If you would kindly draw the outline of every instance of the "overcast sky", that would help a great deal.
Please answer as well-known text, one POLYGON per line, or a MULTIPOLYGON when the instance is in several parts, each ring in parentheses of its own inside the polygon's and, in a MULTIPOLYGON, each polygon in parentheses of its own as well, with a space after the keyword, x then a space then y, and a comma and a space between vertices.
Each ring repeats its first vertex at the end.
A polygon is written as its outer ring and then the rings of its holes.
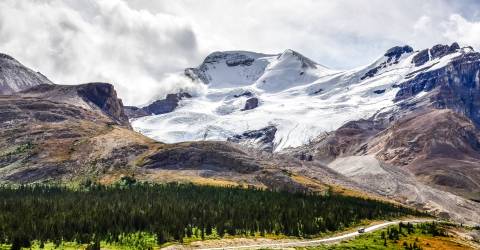
POLYGON ((471 45, 475 48, 480 48, 480 1, 412 0, 408 1, 360 0, 324 0, 154 0, 0 0, 0 52, 10 54, 26 65, 41 72, 55 82, 61 84, 75 84, 93 81, 104 81, 113 83, 126 104, 142 104, 157 96, 159 97, 189 84, 171 74, 187 67, 197 66, 209 52, 225 50, 249 50, 267 53, 279 53, 288 48, 293 49, 328 67, 346 69, 366 64, 380 56, 389 48, 396 45, 408 44, 419 50, 440 43, 450 43, 457 40, 461 45, 471 45))

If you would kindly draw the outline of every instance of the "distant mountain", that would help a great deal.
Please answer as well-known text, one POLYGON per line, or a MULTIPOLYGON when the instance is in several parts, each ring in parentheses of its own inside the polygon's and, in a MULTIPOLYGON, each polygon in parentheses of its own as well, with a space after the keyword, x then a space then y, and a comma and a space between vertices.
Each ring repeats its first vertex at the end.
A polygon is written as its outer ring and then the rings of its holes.
POLYGON ((461 47, 456 43, 449 45, 436 45, 431 48, 417 51, 409 46, 399 46, 391 48, 371 64, 351 70, 341 71, 329 69, 290 49, 276 56, 242 51, 211 53, 199 67, 186 69, 185 74, 195 82, 207 85, 206 94, 179 101, 178 107, 167 113, 139 118, 132 121, 134 129, 159 141, 170 142, 205 140, 227 140, 241 145, 274 153, 278 157, 282 156, 295 157, 306 164, 322 164, 347 177, 359 185, 363 185, 380 194, 402 202, 426 208, 446 217, 469 221, 480 221, 480 211, 478 207, 480 184, 480 108, 479 104, 480 84, 480 54, 469 47, 461 47))
POLYGON ((185 74, 195 82, 207 85, 207 92, 203 95, 181 100, 175 110, 154 116, 149 116, 134 120, 132 124, 135 129, 157 140, 167 142, 177 142, 195 140, 224 140, 251 130, 258 130, 275 125, 276 131, 272 148, 276 152, 289 147, 296 147, 306 144, 322 133, 333 131, 349 121, 369 118, 377 113, 395 109, 404 103, 396 92, 407 90, 399 88, 401 84, 415 78, 422 73, 445 67, 456 57, 476 53, 470 48, 460 48, 457 43, 447 47, 437 46, 427 51, 428 59, 424 57, 426 51, 414 51, 410 46, 400 46, 392 48, 372 64, 351 70, 343 71, 329 69, 294 51, 287 50, 277 55, 270 55, 240 51, 216 52, 209 55, 199 67, 186 69, 185 74))
POLYGON ((52 84, 52 82, 39 72, 36 72, 26 67, 12 57, 8 55, 0 53, 0 94, 10 94, 24 90, 29 88, 35 86, 43 84, 52 84))

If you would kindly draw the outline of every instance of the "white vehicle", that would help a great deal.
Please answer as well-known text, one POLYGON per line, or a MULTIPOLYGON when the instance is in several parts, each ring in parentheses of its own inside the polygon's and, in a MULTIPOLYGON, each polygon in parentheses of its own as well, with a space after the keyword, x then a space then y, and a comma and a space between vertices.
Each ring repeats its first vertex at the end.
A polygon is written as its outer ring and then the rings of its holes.
POLYGON ((358 233, 365 233, 365 228, 360 228, 359 230, 358 228, 358 233))

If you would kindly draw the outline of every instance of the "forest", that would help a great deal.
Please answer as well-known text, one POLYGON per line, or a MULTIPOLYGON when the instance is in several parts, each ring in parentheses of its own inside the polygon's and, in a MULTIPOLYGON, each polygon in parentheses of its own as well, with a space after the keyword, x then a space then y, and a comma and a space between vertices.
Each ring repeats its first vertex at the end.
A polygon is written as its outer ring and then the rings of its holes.
POLYGON ((100 242, 116 242, 123 236, 134 233, 148 233, 154 236, 158 245, 171 241, 181 242, 186 238, 196 235, 202 239, 215 232, 219 237, 241 235, 246 236, 272 234, 302 237, 310 237, 325 232, 337 231, 356 224, 366 219, 387 219, 407 215, 423 215, 418 211, 384 202, 355 197, 343 196, 329 191, 323 194, 278 192, 249 188, 200 186, 172 183, 166 184, 138 183, 133 181, 107 186, 90 184, 75 188, 61 186, 43 185, 0 186, 0 244, 11 245, 11 249, 30 247, 33 241, 59 244, 63 241, 83 243, 98 247, 100 242))

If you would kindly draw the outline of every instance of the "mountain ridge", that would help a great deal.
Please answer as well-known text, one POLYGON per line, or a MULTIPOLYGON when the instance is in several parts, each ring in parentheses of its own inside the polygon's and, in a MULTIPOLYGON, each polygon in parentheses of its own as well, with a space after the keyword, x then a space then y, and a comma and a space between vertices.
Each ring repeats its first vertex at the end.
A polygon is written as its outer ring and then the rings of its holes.
POLYGON ((44 84, 53 84, 50 80, 39 72, 36 72, 28 68, 23 65, 18 61, 11 56, 6 54, 0 53, 0 94, 11 94, 37 85, 44 84))

